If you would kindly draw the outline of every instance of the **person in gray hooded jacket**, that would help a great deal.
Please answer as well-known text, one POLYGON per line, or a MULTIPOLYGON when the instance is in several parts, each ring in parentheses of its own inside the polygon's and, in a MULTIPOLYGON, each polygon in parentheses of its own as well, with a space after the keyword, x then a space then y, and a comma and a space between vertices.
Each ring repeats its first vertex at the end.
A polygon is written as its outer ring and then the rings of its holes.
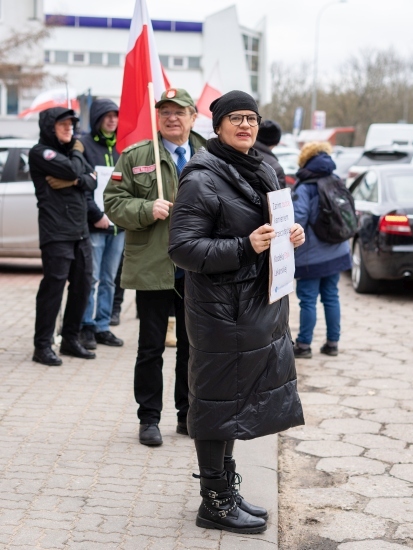
POLYGON ((90 115, 91 132, 81 139, 84 149, 83 153, 88 162, 96 169, 98 177, 98 188, 93 192, 87 193, 88 213, 88 221, 93 257, 93 272, 92 287, 82 323, 81 339, 84 346, 88 349, 96 349, 97 343, 112 346, 123 346, 123 341, 115 336, 109 329, 112 313, 115 290, 115 280, 121 260, 124 246, 124 232, 111 222, 103 210, 103 191, 106 182, 100 181, 102 173, 98 167, 114 167, 120 155, 115 149, 118 120, 118 106, 112 101, 108 99, 97 99, 91 104, 90 115))

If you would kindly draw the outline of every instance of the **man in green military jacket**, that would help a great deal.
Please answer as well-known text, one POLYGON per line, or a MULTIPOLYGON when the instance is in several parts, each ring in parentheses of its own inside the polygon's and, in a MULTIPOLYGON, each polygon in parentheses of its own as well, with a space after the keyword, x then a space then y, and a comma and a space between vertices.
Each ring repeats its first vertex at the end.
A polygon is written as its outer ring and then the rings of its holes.
POLYGON ((121 281, 122 288, 135 289, 140 322, 138 352, 135 367, 134 388, 135 398, 139 406, 137 414, 140 421, 139 442, 146 445, 162 445, 162 438, 158 425, 161 416, 163 381, 162 375, 163 355, 170 308, 175 307, 177 346, 175 392, 175 405, 178 411, 177 433, 187 434, 186 419, 188 408, 188 369, 189 347, 185 326, 184 307, 184 272, 175 266, 168 255, 169 229, 169 212, 174 203, 177 191, 179 175, 184 165, 206 141, 192 130, 196 117, 194 101, 184 89, 167 89, 156 105, 159 125, 159 151, 164 199, 158 196, 154 148, 152 140, 145 140, 135 144, 123 151, 104 193, 105 212, 115 224, 125 229, 125 247, 121 281))

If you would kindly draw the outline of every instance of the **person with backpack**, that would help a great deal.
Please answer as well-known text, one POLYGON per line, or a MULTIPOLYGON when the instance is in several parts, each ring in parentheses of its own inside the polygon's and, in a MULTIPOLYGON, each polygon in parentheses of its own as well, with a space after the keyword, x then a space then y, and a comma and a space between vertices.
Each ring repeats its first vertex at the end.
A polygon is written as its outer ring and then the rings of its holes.
POLYGON ((305 244, 295 250, 295 266, 296 290, 300 308, 299 331, 294 348, 295 358, 312 358, 311 346, 316 320, 316 303, 319 295, 323 305, 327 330, 326 339, 319 352, 331 356, 337 356, 340 333, 340 307, 338 285, 340 272, 351 269, 351 259, 348 238, 354 233, 355 225, 354 202, 339 178, 332 173, 336 167, 331 155, 332 149, 328 142, 309 142, 302 147, 298 162, 300 168, 297 173, 298 180, 293 189, 293 199, 295 222, 303 226, 306 236, 305 244))

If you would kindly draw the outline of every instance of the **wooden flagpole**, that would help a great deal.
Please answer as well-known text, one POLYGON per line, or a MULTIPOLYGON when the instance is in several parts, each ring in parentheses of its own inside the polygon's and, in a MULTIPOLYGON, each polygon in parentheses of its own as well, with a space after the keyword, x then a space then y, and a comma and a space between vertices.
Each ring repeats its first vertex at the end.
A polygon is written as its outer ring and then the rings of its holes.
POLYGON ((159 150, 159 146, 156 121, 155 104, 153 82, 148 82, 149 98, 150 106, 151 122, 152 130, 153 142, 155 157, 156 174, 157 178, 158 197, 164 200, 163 189, 160 160, 159 150))

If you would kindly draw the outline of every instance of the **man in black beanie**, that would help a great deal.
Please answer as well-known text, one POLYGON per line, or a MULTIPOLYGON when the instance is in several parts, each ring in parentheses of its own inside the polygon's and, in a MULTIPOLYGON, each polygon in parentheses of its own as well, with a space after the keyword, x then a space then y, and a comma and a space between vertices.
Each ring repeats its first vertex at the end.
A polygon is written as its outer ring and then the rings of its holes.
POLYGON ((261 122, 258 132, 257 139, 255 143, 254 148, 264 157, 264 161, 268 163, 275 170, 281 188, 286 188, 285 178, 285 174, 276 156, 272 151, 272 148, 279 144, 282 131, 278 123, 270 120, 265 120, 261 122))

